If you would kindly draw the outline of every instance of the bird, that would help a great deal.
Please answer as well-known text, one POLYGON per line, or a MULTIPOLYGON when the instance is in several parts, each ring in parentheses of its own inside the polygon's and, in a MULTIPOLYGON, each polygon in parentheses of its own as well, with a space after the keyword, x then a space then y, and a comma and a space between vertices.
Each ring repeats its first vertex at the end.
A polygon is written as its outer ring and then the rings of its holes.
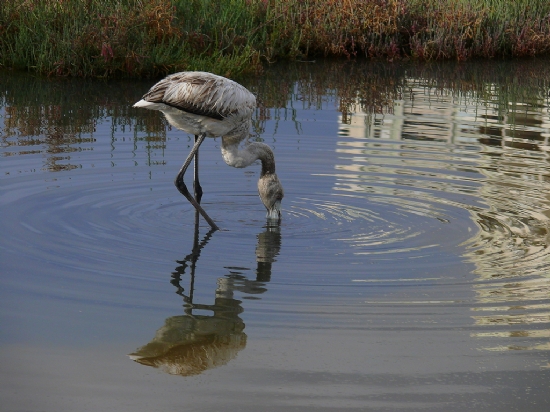
POLYGON ((195 136, 194 145, 174 181, 176 187, 205 219, 213 230, 220 229, 199 204, 203 193, 199 180, 199 148, 206 137, 222 137, 221 153, 224 160, 230 167, 245 168, 260 159, 262 165, 258 186, 259 197, 267 210, 267 219, 279 221, 281 217, 281 204, 284 194, 283 188, 275 172, 275 162, 273 150, 266 144, 259 142, 248 142, 241 148, 239 143, 248 139, 252 120, 252 115, 256 107, 256 96, 237 82, 212 73, 199 71, 186 71, 169 75, 154 85, 150 89, 133 107, 161 111, 173 127, 195 136), (194 158, 194 198, 190 193, 184 181, 185 172, 194 158))

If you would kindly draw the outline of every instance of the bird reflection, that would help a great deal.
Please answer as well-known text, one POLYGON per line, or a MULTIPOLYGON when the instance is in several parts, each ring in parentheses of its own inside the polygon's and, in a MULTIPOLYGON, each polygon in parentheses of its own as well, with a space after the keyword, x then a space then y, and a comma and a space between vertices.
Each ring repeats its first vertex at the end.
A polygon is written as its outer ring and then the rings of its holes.
POLYGON ((184 302, 184 314, 167 318, 164 325, 158 329, 153 340, 129 355, 131 359, 141 364, 159 368, 170 374, 186 376, 197 375, 209 369, 224 365, 237 356, 238 352, 245 348, 247 337, 244 331, 245 325, 239 314, 243 313, 242 301, 233 297, 236 291, 246 294, 249 299, 267 291, 266 283, 270 281, 272 264, 279 252, 281 244, 280 226, 268 226, 259 234, 256 250, 257 267, 255 280, 249 279, 243 274, 248 268, 225 267, 230 273, 218 279, 213 305, 195 302, 193 297, 196 266, 202 250, 208 243, 215 229, 211 229, 199 242, 199 215, 196 211, 193 247, 191 252, 181 261, 172 274, 171 282, 176 288, 176 293, 180 295, 184 302), (186 270, 190 277, 188 292, 182 285, 186 270))

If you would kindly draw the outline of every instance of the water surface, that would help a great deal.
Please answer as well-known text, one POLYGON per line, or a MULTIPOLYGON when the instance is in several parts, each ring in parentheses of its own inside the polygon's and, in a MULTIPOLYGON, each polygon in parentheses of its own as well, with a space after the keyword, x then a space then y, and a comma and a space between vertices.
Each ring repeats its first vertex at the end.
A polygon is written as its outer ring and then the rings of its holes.
POLYGON ((213 233, 174 187, 172 181, 193 143, 193 137, 170 128, 159 113, 130 108, 155 81, 102 81, 40 79, 28 74, 2 73, 0 80, 0 216, 1 238, 0 339, 2 408, 7 411, 112 410, 350 410, 547 411, 550 405, 550 264, 549 63, 541 61, 425 65, 345 62, 273 66, 257 79, 239 79, 260 99, 251 138, 274 147, 278 174, 285 188, 282 224, 268 226, 256 187, 260 166, 232 169, 221 160, 219 139, 207 139, 200 150, 203 206, 222 229, 213 233))

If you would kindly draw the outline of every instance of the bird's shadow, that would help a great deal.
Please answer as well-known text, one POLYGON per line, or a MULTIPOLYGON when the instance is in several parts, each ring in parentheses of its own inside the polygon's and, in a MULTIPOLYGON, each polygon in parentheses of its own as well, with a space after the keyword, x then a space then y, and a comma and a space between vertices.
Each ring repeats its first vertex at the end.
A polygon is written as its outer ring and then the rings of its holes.
POLYGON ((244 331, 245 325, 240 316, 243 311, 242 301, 235 298, 235 292, 241 293, 244 298, 255 299, 267 291, 267 284, 270 280, 272 265, 281 248, 281 234, 279 225, 266 225, 265 230, 259 234, 256 252, 257 269, 255 279, 250 279, 245 275, 249 268, 225 266, 229 273, 217 279, 214 302, 205 304, 197 302, 194 296, 197 263, 203 250, 211 239, 215 229, 210 229, 199 241, 199 215, 196 211, 193 245, 191 252, 182 260, 177 261, 178 265, 172 273, 170 282, 176 289, 176 293, 182 297, 184 313, 166 319, 163 326, 159 328, 152 340, 129 355, 131 359, 141 364, 158 368, 170 374, 186 376, 197 375, 206 370, 224 365, 234 358, 246 345, 247 337, 244 331), (183 286, 187 272, 189 276, 188 285, 183 286))

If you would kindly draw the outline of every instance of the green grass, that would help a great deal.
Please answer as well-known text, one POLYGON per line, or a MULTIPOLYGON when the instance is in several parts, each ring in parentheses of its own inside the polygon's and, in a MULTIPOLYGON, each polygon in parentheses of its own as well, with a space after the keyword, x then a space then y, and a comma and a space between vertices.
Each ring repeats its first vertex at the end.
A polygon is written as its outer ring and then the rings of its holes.
POLYGON ((546 54, 550 51, 550 2, 545 0, 221 0, 11 0, 0 2, 0 67, 31 70, 51 76, 110 77, 151 77, 181 70, 206 70, 233 77, 245 73, 259 73, 266 63, 288 59, 307 60, 319 57, 403 59, 434 60, 532 56, 546 54))

